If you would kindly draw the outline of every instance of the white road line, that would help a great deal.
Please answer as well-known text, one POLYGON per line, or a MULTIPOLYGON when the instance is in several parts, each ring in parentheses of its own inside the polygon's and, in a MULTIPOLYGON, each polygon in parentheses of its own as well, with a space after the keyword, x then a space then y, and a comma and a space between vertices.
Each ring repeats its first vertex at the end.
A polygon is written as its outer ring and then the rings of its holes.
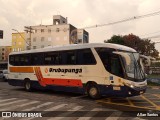
MULTIPOLYGON (((76 120, 89 120, 97 113, 95 112, 94 114, 91 112, 92 113, 88 112, 90 113, 86 113, 84 117, 77 118, 79 119, 76 120), (85 117, 86 116, 92 116, 90 117, 85 117)), ((93 111, 99 111, 103 109, 101 108, 95 108, 90 111, 93 111)))
POLYGON ((121 114, 123 113, 119 111, 115 111, 117 112, 114 112, 104 120, 118 120, 119 119, 121 114))
MULTIPOLYGON (((74 113, 74 112, 79 110, 83 108, 85 106, 77 106, 73 108, 66 111, 72 111, 70 112, 69 113, 70 114, 74 113)), ((54 119, 54 120, 58 120, 65 118, 66 115, 67 117, 68 113, 63 112, 65 113, 60 114, 58 118, 58 115, 56 118, 55 116, 54 119), (60 117, 62 116, 63 116, 65 117, 60 117)), ((53 120, 53 119, 53 118, 51 118, 49 119, 46 120, 53 120)))
POLYGON ((32 102, 28 102, 20 105, 12 106, 13 107, 10 106, 6 108, 2 109, 0 109, 2 111, 12 110, 17 108, 22 107, 33 104, 40 102, 38 101, 30 101, 32 102))
POLYGON ((10 98, 8 99, 4 99, 0 100, 0 102, 4 102, 17 99, 18 98, 10 98))
POLYGON ((53 111, 63 107, 69 104, 61 104, 56 106, 55 106, 51 108, 44 110, 45 111, 53 111))
POLYGON ((40 108, 44 106, 46 106, 52 104, 54 102, 46 102, 46 103, 39 105, 35 107, 32 107, 27 109, 21 110, 24 111, 31 111, 35 109, 40 108))
MULTIPOLYGON (((61 104, 56 106, 55 106, 45 110, 44 111, 53 111, 63 107, 69 104, 61 104)), ((29 118, 26 120, 30 120, 35 118, 29 118)), ((44 112, 46 113, 48 112, 44 112)), ((43 114, 42 115, 43 117, 43 114)))
POLYGON ((0 108, 2 106, 14 104, 20 102, 24 102, 28 100, 24 99, 23 100, 19 100, 11 102, 7 102, 7 103, 0 104, 0 108))

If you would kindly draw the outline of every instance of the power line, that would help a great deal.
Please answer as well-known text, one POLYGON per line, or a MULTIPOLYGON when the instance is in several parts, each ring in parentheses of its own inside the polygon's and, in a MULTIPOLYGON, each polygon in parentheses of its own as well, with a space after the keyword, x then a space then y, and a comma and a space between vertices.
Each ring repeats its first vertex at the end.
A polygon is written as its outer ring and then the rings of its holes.
POLYGON ((143 38, 143 39, 147 39, 156 38, 160 38, 160 35, 154 35, 156 36, 152 36, 143 38))
POLYGON ((141 37, 144 36, 153 34, 158 33, 160 32, 160 30, 158 31, 153 32, 140 35, 141 37))
POLYGON ((82 28, 83 29, 88 29, 93 28, 106 26, 111 25, 117 24, 129 21, 137 19, 146 18, 144 17, 149 17, 153 16, 158 15, 160 14, 160 11, 156 11, 158 12, 155 12, 143 15, 137 16, 136 16, 122 20, 116 21, 117 22, 112 22, 104 24, 95 25, 82 28))

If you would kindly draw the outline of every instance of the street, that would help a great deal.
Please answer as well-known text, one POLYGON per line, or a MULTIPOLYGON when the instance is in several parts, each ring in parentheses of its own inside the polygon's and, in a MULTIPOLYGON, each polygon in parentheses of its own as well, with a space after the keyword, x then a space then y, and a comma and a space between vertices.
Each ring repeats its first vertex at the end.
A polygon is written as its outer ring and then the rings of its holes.
POLYGON ((28 118, 17 118, 19 117, 11 118, 0 118, 1 119, 13 120, 13 119, 17 120, 21 119, 22 120, 28 120, 32 119, 37 120, 46 119, 51 120, 55 119, 60 120, 91 120, 126 120, 131 119, 135 120, 146 119, 150 119, 159 120, 160 116, 153 116, 153 114, 156 115, 156 114, 160 115, 159 113, 160 109, 160 89, 158 88, 153 88, 149 87, 146 93, 140 96, 133 97, 129 98, 120 98, 104 97, 101 99, 97 100, 93 100, 88 97, 89 96, 84 95, 69 93, 52 91, 42 90, 35 90, 31 92, 27 92, 23 87, 16 87, 8 85, 8 83, 3 81, 4 80, 0 80, 0 110, 1 112, 12 111, 24 112, 28 111, 33 112, 41 112, 42 114, 42 118, 36 118, 32 117, 28 118), (147 116, 139 115, 138 117, 137 113, 151 113, 151 116, 147 116))

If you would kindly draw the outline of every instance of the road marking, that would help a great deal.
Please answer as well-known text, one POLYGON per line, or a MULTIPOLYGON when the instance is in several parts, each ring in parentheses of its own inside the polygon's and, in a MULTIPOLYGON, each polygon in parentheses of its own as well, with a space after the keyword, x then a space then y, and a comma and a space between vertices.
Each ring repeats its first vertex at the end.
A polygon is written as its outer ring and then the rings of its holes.
POLYGON ((18 105, 12 107, 10 106, 6 108, 2 109, 0 109, 2 111, 12 110, 17 108, 22 107, 33 104, 40 102, 38 101, 32 101, 24 104, 18 105))
POLYGON ((122 112, 118 111, 114 112, 109 116, 104 120, 119 120, 117 119, 121 116, 122 112))
POLYGON ((133 106, 125 104, 114 103, 102 101, 101 100, 97 100, 96 102, 108 104, 115 105, 120 105, 128 107, 136 108, 143 109, 151 110, 155 110, 156 109, 146 107, 138 106, 133 106))
POLYGON ((127 98, 128 103, 132 106, 135 106, 131 100, 127 98))
POLYGON ((0 108, 2 106, 13 104, 20 102, 24 102, 28 100, 24 99, 23 100, 19 100, 15 101, 2 104, 0 104, 0 108))
MULTIPOLYGON (((85 114, 86 115, 77 119, 78 120, 89 120, 96 114, 98 113, 94 112, 94 114, 91 112, 89 112, 85 114), (86 116, 92 116, 90 117, 84 117, 86 116)), ((103 109, 101 108, 95 108, 90 111, 99 111, 103 109)))
POLYGON ((10 98, 8 99, 4 99, 0 100, 0 102, 4 102, 17 99, 18 98, 10 98))
POLYGON ((152 94, 155 96, 159 98, 160 98, 160 95, 158 94, 152 94))
MULTIPOLYGON (((52 104, 54 102, 46 102, 46 103, 39 105, 35 107, 30 107, 32 108, 21 110, 24 111, 31 111, 42 107, 45 106, 52 104)), ((21 119, 18 120, 26 120, 35 119, 33 118, 23 118, 21 119)))
MULTIPOLYGON (((83 108, 85 106, 77 106, 73 108, 66 111, 70 111, 69 114, 75 113, 74 112, 79 110, 83 108)), ((63 113, 56 117, 54 117, 55 120, 59 120, 65 118, 66 115, 67 117, 68 113, 69 112, 64 113, 66 112, 63 113), (63 116, 65 117, 60 117, 63 116)), ((49 118, 51 119, 46 119, 49 120, 53 120, 53 118, 49 118)))
MULTIPOLYGON (((51 108, 45 110, 43 111, 48 111, 51 112, 49 111, 53 111, 63 107, 69 104, 61 104, 56 106, 55 106, 51 108)), ((27 120, 36 119, 34 117, 32 118, 28 118, 24 120, 27 120)), ((42 117, 43 115, 44 114, 49 112, 43 112, 45 113, 42 113, 42 117)), ((23 120, 22 118, 21 120, 23 120)))
POLYGON ((45 111, 53 111, 63 107, 69 104, 61 104, 56 106, 55 106, 51 108, 44 110, 45 111))
POLYGON ((142 95, 140 95, 140 96, 151 104, 157 109, 155 110, 160 110, 160 106, 157 105, 142 95))
POLYGON ((39 105, 35 107, 32 107, 27 109, 21 110, 24 111, 31 111, 35 109, 40 108, 44 106, 46 106, 52 104, 54 102, 46 102, 46 103, 39 105))

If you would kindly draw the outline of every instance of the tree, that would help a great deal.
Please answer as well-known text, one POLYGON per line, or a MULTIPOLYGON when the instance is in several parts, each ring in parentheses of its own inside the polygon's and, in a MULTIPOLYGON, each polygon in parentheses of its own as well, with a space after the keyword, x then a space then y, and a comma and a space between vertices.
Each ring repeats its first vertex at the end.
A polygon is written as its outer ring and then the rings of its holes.
POLYGON ((159 54, 159 53, 155 48, 155 43, 151 43, 151 40, 147 39, 142 39, 139 37, 133 34, 128 34, 130 35, 119 36, 121 35, 114 35, 107 41, 104 42, 119 44, 124 45, 130 47, 134 49, 141 54, 148 56, 155 57, 153 58, 158 58, 159 54))
POLYGON ((110 39, 106 42, 113 43, 124 45, 124 41, 122 36, 118 35, 119 36, 116 35, 114 35, 110 38, 112 39, 110 39))

